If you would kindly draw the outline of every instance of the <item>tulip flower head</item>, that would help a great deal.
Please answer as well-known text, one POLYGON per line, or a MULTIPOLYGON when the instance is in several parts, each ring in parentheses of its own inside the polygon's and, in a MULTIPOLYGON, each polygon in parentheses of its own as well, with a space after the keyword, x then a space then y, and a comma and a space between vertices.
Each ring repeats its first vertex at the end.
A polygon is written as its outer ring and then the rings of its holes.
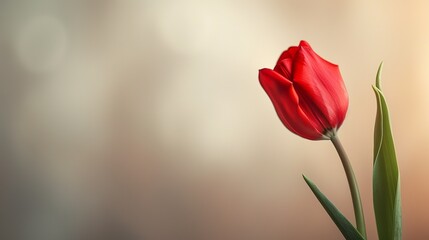
POLYGON ((268 69, 266 68, 259 70, 259 79, 260 83, 270 98, 279 117, 287 129, 296 134, 304 138, 312 140, 318 140, 329 139, 335 136, 337 130, 342 124, 345 118, 349 103, 348 96, 338 65, 329 62, 317 55, 306 41, 301 41, 299 46, 292 46, 282 53, 274 69, 268 69))

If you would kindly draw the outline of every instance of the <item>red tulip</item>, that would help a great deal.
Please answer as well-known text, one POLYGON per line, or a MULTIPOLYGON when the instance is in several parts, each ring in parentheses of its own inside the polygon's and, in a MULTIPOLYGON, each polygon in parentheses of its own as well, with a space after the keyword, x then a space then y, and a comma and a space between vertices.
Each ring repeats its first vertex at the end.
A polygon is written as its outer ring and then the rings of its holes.
POLYGON ((301 41, 299 46, 293 46, 282 53, 273 70, 265 68, 259 71, 259 81, 271 100, 280 119, 287 128, 294 133, 306 139, 315 140, 330 139, 336 132, 343 122, 348 108, 348 95, 341 75, 338 66, 327 61, 315 53, 306 41, 301 41))

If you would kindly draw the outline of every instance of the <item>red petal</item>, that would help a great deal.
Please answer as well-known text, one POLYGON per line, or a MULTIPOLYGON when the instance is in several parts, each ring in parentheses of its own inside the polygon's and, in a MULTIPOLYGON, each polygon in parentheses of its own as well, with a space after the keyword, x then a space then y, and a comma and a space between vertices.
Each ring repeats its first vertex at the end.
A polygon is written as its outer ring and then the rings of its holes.
POLYGON ((309 47, 311 50, 311 48, 310 44, 306 41, 305 40, 301 40, 299 44, 299 47, 309 47))
POLYGON ((292 75, 292 66, 293 64, 292 59, 285 59, 281 61, 275 66, 274 71, 275 71, 279 73, 283 76, 288 79, 291 79, 292 75))
POLYGON ((326 128, 337 128, 343 123, 348 106, 348 95, 342 78, 338 66, 325 60, 316 54, 311 48, 309 44, 304 41, 300 42, 300 48, 295 57, 293 68, 293 80, 295 87, 306 101, 310 108, 323 124, 327 124, 326 128))
POLYGON ((282 60, 286 59, 290 59, 293 60, 298 50, 298 47, 296 46, 292 46, 290 47, 281 54, 276 64, 277 66, 282 60))
POLYGON ((283 123, 289 130, 302 137, 313 140, 323 139, 324 128, 314 118, 310 119, 303 110, 299 104, 300 100, 291 82, 278 73, 270 69, 261 69, 259 73, 259 79, 262 86, 270 98, 279 117, 283 123))

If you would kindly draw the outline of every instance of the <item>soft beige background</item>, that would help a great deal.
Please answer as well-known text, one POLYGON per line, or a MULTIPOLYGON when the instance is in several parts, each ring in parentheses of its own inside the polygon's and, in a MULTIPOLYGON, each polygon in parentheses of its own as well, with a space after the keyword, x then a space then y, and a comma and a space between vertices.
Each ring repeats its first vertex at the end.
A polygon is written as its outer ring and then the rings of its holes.
POLYGON ((402 180, 404 239, 429 239, 428 177, 429 97, 429 2, 423 1, 321 0, 196 1, 79 0, 75 1, 45 0, 21 1, 3 0, 0 4, 0 170, 0 234, 2 239, 21 240, 147 239, 151 240, 322 239, 341 239, 341 235, 303 181, 302 172, 313 179, 346 216, 353 220, 351 203, 344 173, 334 150, 329 141, 313 142, 299 138, 286 130, 277 118, 270 101, 258 84, 257 69, 273 66, 281 51, 303 39, 308 40, 319 54, 340 66, 350 97, 349 113, 339 133, 354 165, 362 193, 370 239, 376 239, 371 192, 372 134, 375 112, 375 98, 371 88, 378 65, 384 59, 383 88, 389 102, 402 180))

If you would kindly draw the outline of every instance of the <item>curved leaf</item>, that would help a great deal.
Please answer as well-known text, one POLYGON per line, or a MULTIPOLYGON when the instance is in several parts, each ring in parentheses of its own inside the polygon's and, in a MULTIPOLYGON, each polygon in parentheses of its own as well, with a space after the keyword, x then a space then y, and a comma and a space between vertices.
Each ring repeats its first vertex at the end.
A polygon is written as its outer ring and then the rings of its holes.
POLYGON ((400 240, 402 233, 400 182, 399 170, 397 163, 393 139, 389 118, 388 107, 380 86, 380 80, 382 65, 381 63, 377 73, 376 84, 373 88, 377 99, 377 113, 374 134, 374 150, 373 183, 373 200, 379 240, 400 240))
POLYGON ((357 230, 347 219, 329 200, 317 187, 316 185, 305 176, 303 174, 303 177, 306 182, 326 211, 342 233, 346 240, 365 240, 362 236, 357 230))

